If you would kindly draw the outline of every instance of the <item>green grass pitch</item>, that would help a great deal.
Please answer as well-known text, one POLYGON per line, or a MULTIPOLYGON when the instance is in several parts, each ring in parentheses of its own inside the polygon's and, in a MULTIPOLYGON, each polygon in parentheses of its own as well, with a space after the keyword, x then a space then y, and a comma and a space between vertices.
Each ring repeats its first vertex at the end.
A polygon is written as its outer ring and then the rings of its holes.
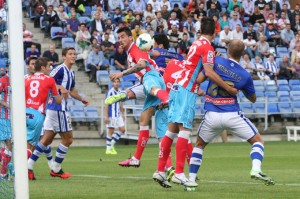
MULTIPOLYGON (((50 177, 46 159, 44 154, 35 166, 35 174, 38 180, 30 182, 30 198, 57 199, 75 199, 80 198, 115 199, 163 199, 168 198, 173 199, 198 198, 231 198, 229 199, 261 198, 265 199, 270 198, 300 198, 300 143, 290 142, 265 142, 265 158, 263 164, 263 171, 273 177, 277 184, 274 186, 266 186, 258 181, 252 180, 249 175, 251 165, 251 161, 249 155, 251 146, 247 143, 210 144, 204 152, 204 157, 202 166, 198 175, 200 179, 199 186, 195 192, 185 192, 183 186, 173 184, 172 189, 165 189, 159 186, 159 184, 153 181, 152 175, 156 169, 158 152, 158 145, 148 145, 143 155, 140 168, 123 168, 117 165, 118 162, 124 160, 129 157, 129 154, 134 152, 135 145, 123 146, 117 146, 118 155, 105 155, 105 148, 88 147, 70 148, 66 159, 63 164, 63 169, 73 175, 70 179, 64 180, 50 177)), ((186 174, 188 173, 186 165, 186 174)))

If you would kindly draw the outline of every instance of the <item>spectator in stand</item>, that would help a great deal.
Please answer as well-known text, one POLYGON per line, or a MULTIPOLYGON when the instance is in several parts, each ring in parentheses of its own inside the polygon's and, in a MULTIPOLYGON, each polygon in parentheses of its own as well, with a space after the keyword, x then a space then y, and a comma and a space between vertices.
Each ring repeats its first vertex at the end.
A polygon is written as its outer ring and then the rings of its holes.
POLYGON ((244 0, 242 4, 242 8, 244 8, 245 14, 245 16, 249 17, 252 16, 252 15, 254 11, 254 2, 251 0, 244 0))
POLYGON ((76 19, 79 19, 80 15, 81 14, 77 13, 75 7, 70 7, 70 12, 68 13, 68 17, 71 18, 72 13, 76 13, 76 19))
POLYGON ((213 18, 215 22, 215 34, 216 36, 220 34, 219 33, 221 32, 221 26, 219 21, 218 20, 218 16, 216 15, 214 15, 213 18))
POLYGON ((87 68, 91 70, 90 73, 89 83, 90 82, 96 82, 96 72, 101 69, 102 62, 104 59, 103 53, 102 51, 98 51, 100 50, 100 46, 98 45, 93 45, 92 47, 92 51, 89 53, 87 63, 87 68))
POLYGON ((121 45, 119 45, 114 55, 114 61, 116 68, 117 69, 122 71, 127 69, 128 67, 127 62, 128 64, 127 59, 127 54, 124 49, 121 45))
POLYGON ((256 35, 255 40, 258 41, 258 40, 261 35, 265 35, 265 30, 263 25, 259 25, 258 28, 258 29, 255 34, 256 35))
POLYGON ((0 17, 1 17, 3 21, 7 21, 8 15, 7 14, 7 10, 6 1, 5 3, 4 1, 3 6, 0 10, 0 17))
POLYGON ((100 35, 103 35, 105 24, 103 20, 101 20, 101 17, 99 12, 96 12, 94 16, 94 20, 90 23, 90 27, 92 34, 96 29, 100 35))
POLYGON ((83 5, 84 0, 70 0, 69 3, 69 7, 74 7, 77 13, 83 14, 83 10, 81 9, 80 8, 81 5, 83 5))
POLYGON ((292 13, 292 20, 293 18, 294 20, 296 15, 300 15, 300 4, 296 4, 293 12, 292 13))
POLYGON ((281 10, 279 2, 276 0, 270 0, 268 4, 270 5, 270 9, 273 10, 274 14, 275 12, 276 19, 279 14, 280 14, 281 10))
POLYGON ((259 78, 254 70, 255 70, 255 66, 254 65, 249 58, 248 54, 244 54, 243 59, 240 64, 251 76, 253 80, 257 80, 261 79, 259 78))
POLYGON ((257 56, 258 56, 257 42, 253 39, 253 35, 252 34, 248 34, 248 35, 247 39, 243 40, 243 42, 245 46, 245 50, 247 54, 248 54, 251 59, 257 56))
POLYGON ((295 70, 296 71, 295 74, 295 78, 299 79, 300 75, 300 57, 299 57, 295 59, 297 60, 296 61, 292 66, 295 70))
POLYGON ((257 76, 262 80, 270 80, 270 77, 266 74, 267 70, 261 62, 261 58, 258 56, 255 57, 255 61, 254 65, 255 67, 254 72, 256 72, 257 76))
POLYGON ((196 20, 197 20, 199 16, 205 17, 206 15, 207 17, 207 12, 205 11, 204 6, 205 6, 204 3, 200 2, 199 7, 199 9, 195 10, 194 14, 193 12, 190 12, 190 16, 193 16, 195 21, 196 20))
POLYGON ((164 5, 161 10, 162 18, 166 20, 166 21, 169 20, 171 14, 170 11, 169 12, 166 5, 164 5))
POLYGON ((152 6, 153 10, 153 12, 156 12, 162 10, 160 8, 160 4, 159 0, 148 0, 147 4, 150 4, 152 6))
POLYGON ((182 39, 182 32, 178 31, 178 29, 176 25, 174 25, 170 28, 172 29, 168 31, 167 35, 169 40, 170 46, 171 48, 175 48, 176 51, 178 47, 180 42, 182 39))
POLYGON ((300 14, 296 14, 294 19, 291 24, 292 28, 292 29, 294 32, 298 32, 300 29, 300 14))
POLYGON ((211 3, 211 6, 209 10, 208 8, 207 15, 208 17, 213 18, 211 17, 215 16, 219 17, 220 13, 220 12, 217 8, 215 3, 211 3))
POLYGON ((275 19, 275 14, 271 13, 269 13, 268 18, 266 21, 266 23, 267 27, 269 23, 270 25, 270 23, 274 25, 277 30, 278 26, 278 22, 276 18, 275 19))
POLYGON ((267 71, 267 73, 270 78, 270 79, 275 80, 279 79, 278 78, 279 71, 279 67, 276 62, 275 63, 274 56, 272 55, 270 55, 267 62, 265 63, 265 67, 267 71))
POLYGON ((283 4, 283 8, 282 8, 281 12, 285 12, 286 14, 286 18, 290 20, 291 22, 292 20, 292 14, 291 10, 288 9, 287 4, 283 4))
POLYGON ((58 16, 56 12, 56 11, 53 10, 53 6, 51 5, 47 7, 47 12, 42 16, 44 17, 43 20, 43 26, 45 26, 45 37, 49 37, 50 35, 50 30, 52 26, 61 26, 61 24, 58 16))
POLYGON ((95 14, 98 13, 100 14, 100 19, 102 20, 106 20, 105 14, 102 10, 102 8, 100 4, 98 5, 97 6, 95 11, 94 9, 91 13, 91 17, 94 18, 95 18, 95 14))
POLYGON ((270 5, 269 4, 265 4, 265 6, 262 12, 262 13, 264 17, 266 22, 269 18, 269 14, 276 14, 273 12, 274 11, 270 9, 270 5))
MULTIPOLYGON (((169 18, 167 24, 168 22, 168 28, 170 29, 172 25, 177 25, 178 29, 179 28, 179 24, 180 24, 179 20, 178 20, 175 12, 172 12, 171 15, 170 20, 169 18)), ((184 21, 183 24, 185 23, 184 21)))
POLYGON ((176 3, 175 3, 173 8, 174 9, 170 11, 172 12, 170 13, 175 12, 177 17, 179 21, 182 21, 182 14, 180 8, 179 10, 179 5, 176 3))
POLYGON ((35 16, 34 21, 34 27, 36 28, 40 27, 40 18, 44 12, 46 7, 46 4, 42 1, 44 0, 33 0, 29 3, 31 4, 31 8, 33 9, 33 16, 35 16))
POLYGON ((118 6, 116 9, 115 7, 114 13, 113 13, 111 18, 114 25, 115 24, 117 25, 122 22, 122 16, 123 18, 121 11, 121 10, 118 6))
MULTIPOLYGON (((100 33, 96 30, 95 29, 92 33, 91 37, 91 41, 92 41, 95 39, 96 40, 96 44, 99 44, 100 46, 102 39, 102 37, 100 33)), ((94 42, 90 42, 92 43, 94 42)))
POLYGON ((25 59, 28 60, 30 56, 31 57, 34 57, 39 58, 40 57, 40 53, 37 49, 35 44, 32 44, 30 50, 26 52, 26 54, 25 59))
POLYGON ((0 15, 0 34, 1 34, 6 31, 7 31, 7 22, 2 20, 2 18, 0 15))
POLYGON ((186 33, 187 35, 187 39, 189 42, 191 38, 188 30, 186 26, 183 26, 182 33, 182 34, 186 33))
POLYGON ((253 25, 251 24, 249 24, 248 28, 243 34, 243 39, 247 39, 249 33, 252 33, 253 37, 254 40, 257 41, 257 37, 256 33, 253 29, 253 25))
POLYGON ((226 12, 225 12, 221 14, 221 18, 219 20, 221 26, 221 30, 225 30, 224 29, 225 26, 229 26, 229 24, 228 17, 226 12))
POLYGON ((107 33, 104 34, 104 39, 101 44, 101 49, 103 52, 105 58, 110 59, 113 57, 114 53, 114 47, 113 42, 112 44, 109 40, 109 34, 107 33))
POLYGON ((267 4, 265 0, 256 0, 254 5, 258 7, 260 11, 263 11, 264 8, 266 4, 267 4))
POLYGON ((195 25, 193 21, 192 17, 188 17, 187 19, 188 20, 184 22, 183 25, 183 26, 187 28, 188 32, 189 33, 188 38, 193 37, 194 37, 195 29, 194 27, 195 25))
POLYGON ((142 32, 150 34, 153 38, 154 34, 154 31, 152 29, 150 24, 149 23, 146 27, 146 29, 142 32))
POLYGON ((296 59, 300 57, 300 42, 299 42, 297 43, 296 44, 295 49, 292 50, 291 57, 291 64, 294 64, 296 60, 296 59))
POLYGON ((232 35, 233 39, 236 39, 241 41, 245 40, 243 38, 243 34, 241 25, 239 24, 238 23, 233 31, 232 29, 232 35))
POLYGON ((67 32, 68 30, 67 35, 68 37, 72 37, 74 38, 76 37, 76 33, 77 33, 80 22, 79 21, 76 17, 76 12, 72 12, 74 13, 71 13, 71 17, 70 18, 67 22, 67 32))
POLYGON ((140 29, 140 25, 138 24, 136 24, 134 29, 132 31, 131 29, 132 35, 132 37, 133 41, 137 41, 135 40, 139 37, 138 36, 142 34, 144 32, 140 29))
POLYGON ((135 17, 133 15, 133 10, 129 9, 126 16, 125 15, 124 22, 128 23, 127 24, 127 26, 131 26, 130 25, 135 19, 135 17))
POLYGON ((108 0, 108 10, 111 14, 112 13, 114 12, 116 8, 122 9, 124 8, 123 1, 121 0, 108 0))
POLYGON ((259 55, 262 59, 269 56, 270 54, 270 49, 269 44, 264 40, 266 39, 264 35, 262 35, 259 37, 259 41, 257 42, 257 46, 259 55))
POLYGON ((129 0, 124 0, 124 10, 122 10, 123 12, 121 13, 126 14, 130 9, 130 7, 129 0))
POLYGON ((131 4, 130 2, 130 8, 134 11, 132 12, 136 15, 137 14, 143 15, 143 13, 145 9, 145 4, 144 0, 132 0, 131 4))
POLYGON ((250 23, 255 26, 263 25, 264 27, 266 26, 265 23, 265 19, 263 15, 263 13, 262 15, 258 7, 259 6, 255 6, 254 8, 254 12, 252 16, 250 16, 250 23))
POLYGON ((145 21, 143 25, 143 29, 147 29, 146 28, 149 24, 152 28, 151 21, 152 21, 150 16, 147 16, 145 19, 145 21))
MULTIPOLYGON (((24 51, 24 55, 25 57, 26 49, 31 47, 32 43, 33 45, 32 38, 35 36, 30 31, 26 29, 26 26, 24 22, 23 25, 23 43, 24 51)), ((39 51, 40 53, 41 51, 41 44, 37 43, 34 43, 39 51)))
POLYGON ((60 4, 60 0, 47 0, 46 3, 47 6, 51 5, 55 8, 57 8, 60 4))
POLYGON ((4 33, 3 38, 0 43, 0 49, 1 59, 2 57, 6 58, 9 58, 8 53, 9 48, 8 47, 8 36, 9 35, 5 34, 4 33))
POLYGON ((298 33, 296 33, 294 39, 290 42, 289 49, 289 53, 293 54, 292 53, 292 52, 295 48, 297 43, 299 43, 300 41, 300 34, 298 33))
POLYGON ((52 65, 53 66, 54 66, 58 65, 59 61, 59 57, 57 53, 55 51, 55 45, 54 43, 50 43, 49 48, 49 50, 47 50, 43 53, 42 57, 45 57, 49 59, 52 65))
POLYGON ((192 45, 190 41, 189 43, 188 36, 186 33, 183 33, 183 37, 181 41, 179 43, 179 52, 184 58, 185 59, 186 59, 186 55, 187 55, 191 45, 192 45))
POLYGON ((211 9, 211 4, 215 4, 218 11, 221 13, 222 9, 222 7, 219 1, 217 0, 209 0, 206 2, 206 6, 208 10, 211 9))
POLYGON ((291 64, 289 60, 289 57, 286 55, 284 55, 281 62, 280 62, 279 66, 280 68, 279 73, 279 77, 280 79, 284 79, 288 80, 293 79, 295 78, 297 74, 296 75, 296 70, 291 64))
POLYGON ((164 31, 164 27, 162 26, 158 26, 154 34, 154 35, 161 34, 165 34, 164 31))
POLYGON ((286 13, 285 12, 281 12, 280 17, 278 20, 278 31, 280 31, 284 29, 285 29, 286 25, 286 24, 290 24, 290 20, 286 17, 286 13))
POLYGON ((285 3, 287 5, 287 9, 291 9, 291 7, 289 1, 290 0, 278 0, 279 4, 280 4, 280 8, 283 9, 285 3))
POLYGON ((169 1, 167 0, 162 0, 160 3, 160 9, 162 10, 164 5, 165 6, 166 6, 168 11, 170 12, 171 10, 171 5, 169 1))
POLYGON ((233 40, 233 36, 231 31, 230 31, 228 26, 226 26, 225 25, 224 30, 223 29, 220 33, 220 39, 219 46, 222 47, 227 48, 228 44, 233 40))
POLYGON ((233 9, 230 14, 229 16, 231 20, 233 18, 233 14, 234 16, 236 14, 238 19, 240 19, 241 21, 240 8, 238 5, 235 5, 233 8, 233 9))
POLYGON ((131 30, 135 28, 136 25, 140 25, 138 26, 143 27, 143 23, 141 17, 142 16, 138 14, 135 16, 135 20, 131 23, 131 30))
POLYGON ((291 42, 294 38, 294 33, 291 29, 291 25, 290 24, 286 24, 286 28, 282 30, 280 34, 282 43, 282 45, 287 47, 289 48, 290 41, 291 42))
POLYGON ((145 20, 148 16, 149 18, 150 16, 151 20, 155 19, 155 17, 156 17, 154 12, 153 9, 152 4, 148 3, 146 7, 146 9, 143 14, 145 20))
POLYGON ((233 11, 233 7, 236 5, 237 5, 241 8, 242 5, 240 1, 236 0, 230 0, 229 3, 228 7, 227 8, 228 13, 231 13, 233 11))
MULTIPOLYGON (((113 44, 117 43, 116 42, 115 36, 113 31, 112 30, 110 26, 109 25, 105 31, 105 34, 106 32, 109 36, 109 39, 108 40, 113 44)), ((105 40, 104 35, 102 35, 102 41, 105 40)))
POLYGON ((64 7, 62 4, 58 6, 57 13, 58 16, 60 21, 60 25, 64 28, 65 26, 66 28, 67 22, 69 18, 68 14, 64 11, 64 7))
POLYGON ((88 55, 88 46, 90 43, 91 36, 89 32, 86 27, 85 23, 80 23, 79 28, 78 26, 78 30, 76 33, 75 43, 75 47, 77 55, 77 59, 81 59, 86 60, 88 55))
POLYGON ((187 5, 187 3, 183 3, 183 9, 181 11, 182 17, 181 21, 185 21, 189 15, 188 3, 187 5))
POLYGON ((268 42, 270 46, 274 47, 280 44, 281 42, 281 38, 279 33, 276 29, 275 31, 273 24, 268 24, 268 26, 266 32, 267 42, 268 42))
POLYGON ((241 25, 239 26, 243 27, 242 23, 240 19, 238 19, 238 15, 239 14, 235 13, 233 14, 233 18, 229 20, 229 24, 230 30, 234 30, 237 25, 241 25))
POLYGON ((201 33, 200 32, 196 32, 196 36, 195 40, 199 40, 201 36, 201 33))
POLYGON ((164 19, 163 19, 160 11, 159 10, 156 14, 156 19, 154 20, 152 20, 151 25, 152 23, 152 27, 154 30, 158 30, 157 29, 158 26, 162 26, 165 33, 167 33, 168 29, 167 21, 164 19))
POLYGON ((203 17, 201 16, 200 15, 197 21, 194 25, 195 31, 196 32, 200 31, 201 27, 201 21, 203 17))

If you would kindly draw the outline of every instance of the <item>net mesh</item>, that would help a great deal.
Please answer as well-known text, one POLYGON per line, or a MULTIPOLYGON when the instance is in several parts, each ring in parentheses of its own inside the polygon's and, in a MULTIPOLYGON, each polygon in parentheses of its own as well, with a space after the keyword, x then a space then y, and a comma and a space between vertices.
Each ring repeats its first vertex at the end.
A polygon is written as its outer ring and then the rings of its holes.
POLYGON ((0 198, 7 199, 14 198, 14 168, 12 160, 12 147, 11 120, 11 116, 9 106, 11 94, 10 83, 8 72, 9 59, 8 50, 8 12, 7 5, 4 1, 0 1, 0 198))

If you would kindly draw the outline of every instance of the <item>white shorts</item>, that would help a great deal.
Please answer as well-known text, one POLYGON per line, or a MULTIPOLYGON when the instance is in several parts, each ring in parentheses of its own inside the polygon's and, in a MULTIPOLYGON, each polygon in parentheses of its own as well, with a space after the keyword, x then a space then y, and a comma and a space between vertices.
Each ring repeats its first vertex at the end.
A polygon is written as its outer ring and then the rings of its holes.
POLYGON ((136 84, 129 88, 128 89, 134 93, 136 98, 136 99, 140 100, 141 99, 145 99, 146 97, 145 93, 144 92, 144 86, 142 84, 138 83, 139 84, 136 84))
POLYGON ((207 111, 204 116, 204 119, 200 125, 198 129, 197 133, 200 138, 207 143, 212 142, 215 137, 221 134, 223 130, 227 130, 231 132, 232 134, 237 136, 242 139, 247 140, 248 140, 254 136, 258 133, 258 130, 248 118, 246 118, 242 112, 229 112, 223 113, 217 112, 207 111))
POLYGON ((44 130, 50 130, 55 132, 56 133, 68 132, 72 131, 71 117, 69 113, 70 112, 63 111, 51 110, 47 110, 46 113, 46 117, 44 123, 44 130))
POLYGON ((109 118, 110 121, 109 122, 107 125, 107 128, 116 128, 123 127, 125 126, 124 121, 121 115, 120 117, 114 118, 109 118))

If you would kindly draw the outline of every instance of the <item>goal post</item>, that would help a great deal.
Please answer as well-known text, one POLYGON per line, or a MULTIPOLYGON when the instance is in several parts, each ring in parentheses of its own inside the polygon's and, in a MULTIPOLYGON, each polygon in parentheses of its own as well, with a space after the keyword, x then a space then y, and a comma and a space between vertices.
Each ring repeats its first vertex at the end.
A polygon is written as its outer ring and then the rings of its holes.
POLYGON ((27 159, 26 124, 25 101, 24 69, 23 49, 22 10, 22 0, 7 0, 8 8, 8 31, 10 64, 10 80, 12 93, 11 102, 11 113, 13 141, 13 155, 15 176, 14 180, 15 194, 16 199, 29 199, 28 171, 27 163, 27 159))

